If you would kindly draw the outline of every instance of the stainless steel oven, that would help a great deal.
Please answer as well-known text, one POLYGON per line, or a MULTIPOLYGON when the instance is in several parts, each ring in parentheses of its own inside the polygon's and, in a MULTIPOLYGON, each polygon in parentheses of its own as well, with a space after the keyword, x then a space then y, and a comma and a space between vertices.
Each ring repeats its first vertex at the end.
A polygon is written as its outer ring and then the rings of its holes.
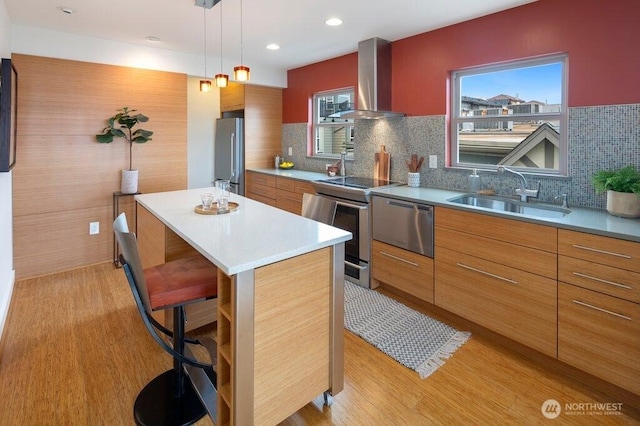
POLYGON ((336 201, 337 206, 333 226, 352 232, 353 238, 345 243, 345 279, 367 288, 370 287, 371 231, 370 190, 375 187, 398 185, 402 183, 368 178, 362 178, 349 176, 311 182, 318 196, 336 201))
POLYGON ((368 203, 357 202, 322 194, 321 197, 336 201, 336 210, 333 222, 333 226, 347 231, 352 233, 353 238, 345 243, 345 277, 350 281, 365 287, 369 287, 370 279, 369 263, 371 254, 370 215, 368 203))

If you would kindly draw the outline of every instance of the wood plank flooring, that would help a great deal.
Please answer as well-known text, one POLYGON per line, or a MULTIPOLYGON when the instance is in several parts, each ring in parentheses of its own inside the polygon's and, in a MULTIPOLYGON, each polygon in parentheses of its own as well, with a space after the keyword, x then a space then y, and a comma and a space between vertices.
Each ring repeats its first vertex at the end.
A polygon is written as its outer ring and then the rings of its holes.
MULTIPOLYGON (((133 425, 132 410, 133 402, 139 390, 156 375, 171 367, 171 360, 148 335, 137 313, 123 272, 107 263, 16 283, 9 315, 0 347, 0 425, 133 425)), ((372 425, 545 424, 549 422, 541 413, 541 404, 548 399, 555 399, 563 403, 619 402, 596 387, 583 384, 512 349, 508 349, 478 332, 431 376, 423 379, 345 330, 345 390, 335 397, 332 407, 324 407, 320 396, 281 424, 286 425, 372 425)), ((639 412, 626 404, 622 415, 605 415, 597 411, 581 415, 559 415, 554 424, 596 425, 640 424, 639 412)), ((211 420, 205 417, 198 425, 212 425, 211 420)), ((210 333, 213 327, 204 327, 196 333, 210 333)), ((460 329, 467 324, 447 322, 460 329)), ((415 308, 429 314, 425 309, 402 300, 415 308)))

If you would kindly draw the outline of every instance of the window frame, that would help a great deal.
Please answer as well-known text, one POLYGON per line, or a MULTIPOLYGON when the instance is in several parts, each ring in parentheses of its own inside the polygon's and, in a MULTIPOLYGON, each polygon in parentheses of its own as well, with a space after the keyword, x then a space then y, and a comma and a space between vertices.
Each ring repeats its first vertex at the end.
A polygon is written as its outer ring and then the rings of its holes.
POLYGON ((569 59, 567 53, 527 58, 494 64, 478 66, 457 70, 451 72, 451 95, 450 102, 451 106, 449 127, 450 137, 450 166, 454 168, 475 169, 486 169, 491 170, 498 167, 494 165, 459 161, 459 139, 458 126, 463 122, 475 122, 479 123, 495 121, 498 116, 492 115, 472 116, 461 116, 461 105, 462 95, 460 85, 462 77, 503 71, 561 62, 562 64, 560 112, 554 113, 550 112, 544 113, 524 113, 512 114, 508 116, 510 121, 520 120, 524 121, 528 119, 538 121, 559 121, 559 154, 558 169, 539 168, 516 166, 510 166, 510 168, 529 174, 566 176, 568 167, 568 137, 567 133, 568 113, 567 99, 568 87, 568 73, 569 59))
MULTIPOLYGON (((340 119, 340 122, 320 122, 319 102, 318 98, 327 96, 344 94, 349 93, 352 100, 355 102, 355 87, 346 87, 342 88, 334 89, 313 93, 311 101, 312 103, 312 109, 311 148, 310 152, 312 157, 321 158, 340 158, 340 153, 317 153, 318 133, 317 128, 332 128, 346 125, 350 128, 349 137, 352 143, 355 143, 355 123, 354 119, 340 119)), ((347 152, 346 159, 354 159, 354 150, 347 152)))

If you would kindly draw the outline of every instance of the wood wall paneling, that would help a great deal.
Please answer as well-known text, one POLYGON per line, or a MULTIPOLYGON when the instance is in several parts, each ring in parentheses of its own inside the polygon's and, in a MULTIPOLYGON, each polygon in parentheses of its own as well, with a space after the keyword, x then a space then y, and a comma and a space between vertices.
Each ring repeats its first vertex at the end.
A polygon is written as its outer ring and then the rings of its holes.
POLYGON ((154 131, 153 140, 145 144, 133 144, 133 168, 140 171, 139 191, 152 192, 187 188, 187 114, 186 75, 17 54, 11 56, 19 73, 18 156, 13 178, 14 260, 17 280, 112 260, 112 193, 120 189, 120 170, 128 167, 128 144, 120 138, 109 144, 95 143, 95 136, 106 124, 106 119, 124 106, 135 109, 151 118, 142 128, 154 131), (100 221, 100 235, 88 235, 89 222, 100 221))

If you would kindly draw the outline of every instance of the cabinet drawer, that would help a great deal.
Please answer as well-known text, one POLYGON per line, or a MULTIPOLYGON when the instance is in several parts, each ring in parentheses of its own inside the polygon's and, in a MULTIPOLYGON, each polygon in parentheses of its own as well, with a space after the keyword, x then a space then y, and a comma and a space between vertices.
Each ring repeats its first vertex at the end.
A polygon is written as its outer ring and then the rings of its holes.
POLYGON ((568 284, 560 283, 558 294, 559 313, 558 336, 558 355, 559 359, 623 388, 640 395, 640 305, 622 300, 568 284))
POLYGON ((262 195, 250 192, 246 192, 246 197, 259 202, 275 207, 277 207, 276 203, 276 199, 274 198, 267 197, 262 195))
POLYGON ((556 357, 557 321, 557 281, 502 265, 492 263, 482 259, 443 248, 437 248, 435 268, 435 304, 450 311, 550 356, 556 357))
POLYGON ((280 189, 287 191, 294 192, 295 190, 295 180, 278 176, 277 179, 277 188, 280 189))
POLYGON ((309 193, 310 194, 315 194, 316 192, 311 183, 310 182, 296 181, 295 182, 295 192, 299 194, 309 193))
POLYGON ((558 269, 559 271, 558 280, 565 282, 637 303, 640 303, 640 274, 622 269, 604 265, 588 261, 560 255, 558 258, 558 269))
POLYGON ((255 199, 252 195, 257 195, 264 198, 268 198, 274 200, 276 199, 276 188, 251 182, 250 181, 247 185, 246 193, 247 191, 247 197, 255 199))
POLYGON ((439 256, 440 248, 445 248, 478 257, 493 263, 493 262, 547 277, 555 280, 557 276, 557 254, 549 252, 480 236, 456 231, 452 229, 437 226, 435 230, 435 243, 436 247, 435 258, 439 256))
POLYGON ((294 192, 291 192, 278 188, 277 192, 276 203, 277 207, 290 212, 300 215, 302 210, 302 195, 294 192))
POLYGON ((435 217, 436 225, 460 231, 510 243, 555 253, 557 249, 557 228, 546 226, 520 221, 500 218, 484 214, 464 212, 459 210, 437 207, 435 217))
POLYGON ((613 238, 578 232, 566 230, 559 230, 558 239, 558 247, 559 253, 568 256, 632 271, 640 273, 640 243, 613 238))
POLYGON ((257 184, 274 188, 278 187, 277 186, 276 181, 276 176, 269 175, 260 173, 252 172, 248 171, 247 174, 247 185, 252 184, 257 184))
POLYGON ((386 244, 376 240, 372 241, 372 274, 373 278, 428 302, 432 304, 434 299, 433 290, 433 259, 393 246, 386 244))

